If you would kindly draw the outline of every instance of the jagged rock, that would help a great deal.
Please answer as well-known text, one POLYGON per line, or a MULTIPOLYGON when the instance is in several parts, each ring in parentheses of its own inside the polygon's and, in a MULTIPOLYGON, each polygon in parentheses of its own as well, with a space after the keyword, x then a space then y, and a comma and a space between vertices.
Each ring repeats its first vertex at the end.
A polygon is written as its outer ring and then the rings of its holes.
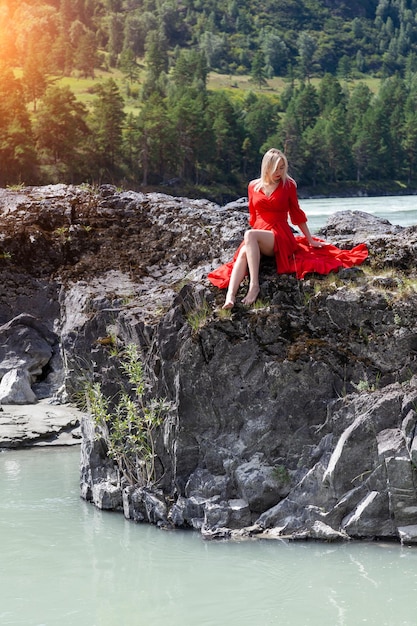
POLYGON ((121 510, 123 505, 122 498, 122 491, 120 486, 112 484, 108 481, 95 483, 92 488, 92 501, 97 508, 104 510, 121 510))
MULTIPOLYGON (((0 404, 32 404, 41 399, 57 393, 64 380, 57 336, 41 321, 32 315, 28 314, 19 314, 0 327, 0 404)), ((65 394, 63 394, 60 401, 65 400, 65 394)))
MULTIPOLYGON (((312 276, 301 282, 290 276, 277 276, 272 263, 261 262, 261 307, 246 308, 238 305, 228 314, 220 311, 224 296, 206 281, 207 271, 230 258, 248 225, 245 199, 222 208, 208 201, 120 191, 109 185, 96 190, 62 186, 15 191, 0 190, 1 248, 10 255, 0 270, 8 285, 8 298, 0 295, 0 321, 6 325, 25 309, 54 335, 46 364, 29 369, 36 379, 50 376, 49 368, 55 369, 56 379, 47 381, 56 391, 61 375, 69 398, 80 392, 86 381, 100 382, 104 395, 113 399, 122 388, 118 356, 125 345, 134 341, 142 354, 147 380, 146 397, 166 397, 173 407, 155 439, 158 490, 135 486, 122 490, 117 468, 108 455, 104 438, 88 415, 84 417, 81 468, 81 496, 101 507, 122 508, 129 519, 198 529, 205 538, 284 537, 331 540, 353 537, 384 537, 413 542, 416 536, 414 472, 417 456, 416 422, 417 382, 417 296, 413 287, 417 264, 417 229, 395 227, 366 214, 337 215, 329 222, 325 237, 346 247, 365 239, 369 246, 368 275, 361 267, 339 273, 335 280, 312 276)), ((31 381, 35 394, 43 380, 31 381)))
POLYGON ((24 369, 19 370, 15 369, 11 369, 6 372, 1 380, 0 387, 0 404, 32 404, 36 402, 37 398, 30 385, 30 377, 28 372, 24 369))
POLYGON ((251 460, 237 467, 235 473, 235 477, 239 492, 240 492, 249 506, 251 511, 257 512, 265 510, 281 499, 288 495, 290 479, 285 472, 282 478, 273 466, 264 464, 259 455, 255 455, 251 460))
POLYGON ((385 236, 388 234, 396 234, 403 231, 403 227, 396 225, 392 225, 388 220, 374 216, 362 211, 356 210, 337 211, 327 219, 326 225, 318 232, 326 237, 333 239, 335 237, 346 236, 349 240, 353 237, 359 243, 372 237, 379 236, 385 236))
POLYGON ((388 537, 395 536, 396 532, 395 524, 390 517, 390 512, 389 503, 385 493, 376 491, 368 492, 341 522, 341 527, 350 537, 388 537))
POLYGON ((53 352, 53 345, 57 343, 57 337, 43 324, 33 316, 21 314, 0 327, 0 379, 11 370, 24 371, 29 375, 32 382, 42 375, 43 369, 51 359, 53 352))
POLYGON ((182 496, 179 496, 175 503, 171 508, 169 512, 169 519, 173 525, 179 527, 188 526, 197 529, 201 529, 204 521, 205 507, 208 500, 201 496, 193 496, 186 498, 182 496))
POLYGON ((101 484, 107 482, 112 485, 119 483, 119 476, 116 468, 113 462, 107 455, 108 450, 105 440, 89 416, 83 415, 81 421, 81 431, 83 444, 81 448, 80 471, 80 479, 81 495, 85 500, 92 501, 93 488, 95 484, 101 484))
POLYGON ((291 540, 306 540, 311 539, 329 542, 337 542, 349 540, 350 538, 348 534, 344 530, 338 531, 329 526, 321 521, 315 521, 311 526, 311 528, 306 528, 298 530, 291 535, 291 540))
POLYGON ((229 526, 233 529, 246 527, 250 526, 252 517, 251 510, 249 504, 246 500, 241 498, 237 499, 233 499, 228 501, 229 513, 229 526))
POLYGON ((401 543, 406 544, 417 544, 417 525, 414 524, 412 525, 398 528, 398 532, 401 543))
POLYGON ((203 539, 209 540, 213 540, 215 539, 220 540, 231 539, 233 532, 230 528, 226 527, 220 527, 208 528, 204 526, 201 530, 201 535, 203 539))
POLYGON ((161 525, 168 525, 167 513, 168 512, 165 500, 162 494, 151 488, 138 487, 140 488, 128 487, 123 490, 123 508, 125 517, 136 522, 146 522, 161 525))

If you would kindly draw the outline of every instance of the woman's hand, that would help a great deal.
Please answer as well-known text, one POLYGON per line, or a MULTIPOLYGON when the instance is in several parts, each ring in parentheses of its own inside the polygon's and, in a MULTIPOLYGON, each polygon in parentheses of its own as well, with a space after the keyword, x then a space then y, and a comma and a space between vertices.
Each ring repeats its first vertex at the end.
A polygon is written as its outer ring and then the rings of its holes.
POLYGON ((320 248, 325 246, 329 244, 325 240, 314 239, 307 225, 307 223, 300 223, 302 224, 298 224, 298 226, 305 237, 310 247, 320 248))
POLYGON ((309 241, 309 246, 312 247, 319 248, 323 247, 327 245, 327 242, 326 242, 322 240, 318 240, 312 239, 313 240, 309 241))

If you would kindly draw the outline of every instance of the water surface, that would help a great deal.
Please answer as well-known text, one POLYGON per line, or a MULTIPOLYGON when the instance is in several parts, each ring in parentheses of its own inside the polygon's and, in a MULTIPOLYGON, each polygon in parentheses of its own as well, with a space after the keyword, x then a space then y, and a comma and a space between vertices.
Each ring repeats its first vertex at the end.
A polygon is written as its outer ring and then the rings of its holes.
POLYGON ((300 200, 300 205, 306 213, 308 218, 308 222, 312 232, 316 232, 320 228, 324 226, 329 216, 338 211, 350 210, 353 211, 363 211, 388 220, 393 224, 403 226, 409 226, 417 224, 417 196, 386 196, 382 197, 350 198, 340 198, 306 199, 300 200))
POLYGON ((357 626, 361 624, 377 626, 412 626, 416 625, 417 549, 386 543, 352 543, 347 544, 291 543, 282 541, 204 542, 196 532, 166 531, 126 521, 121 514, 99 511, 79 498, 79 450, 73 448, 9 451, 0 453, 0 484, 1 590, 0 625, 49 626, 265 626, 357 626))

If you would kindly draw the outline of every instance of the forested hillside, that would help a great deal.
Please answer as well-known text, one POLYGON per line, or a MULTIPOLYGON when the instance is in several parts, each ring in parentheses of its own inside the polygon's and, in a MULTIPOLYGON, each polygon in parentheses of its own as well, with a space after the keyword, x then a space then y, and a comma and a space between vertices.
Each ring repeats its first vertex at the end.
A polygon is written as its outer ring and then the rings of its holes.
POLYGON ((124 182, 146 186, 174 180, 182 187, 210 195, 214 187, 232 195, 245 189, 247 179, 257 174, 261 152, 272 144, 285 149, 300 185, 309 186, 355 181, 360 185, 396 179, 404 186, 415 184, 417 160, 417 80, 417 0, 225 0, 0 0, 0 184, 63 182, 124 182), (92 103, 85 105, 62 80, 64 76, 89 82, 92 103), (207 77, 211 71, 231 75, 231 89, 224 91, 207 89, 207 77), (245 94, 233 89, 233 76, 249 75, 254 89, 245 94), (284 77, 287 87, 278 94, 270 86, 276 76, 284 77), (381 80, 377 93, 368 89, 367 76, 381 80))
POLYGON ((142 57, 150 46, 158 44, 161 55, 174 56, 176 48, 194 48, 203 52, 210 68, 235 73, 250 73, 261 60, 266 76, 296 73, 375 72, 385 75, 404 70, 411 53, 417 53, 416 0, 139 0, 3 0, 1 15, 2 38, 0 44, 0 55, 23 66, 33 54, 45 69, 54 72, 71 72, 74 68, 90 74, 101 62, 112 66, 127 62, 126 57, 142 57))

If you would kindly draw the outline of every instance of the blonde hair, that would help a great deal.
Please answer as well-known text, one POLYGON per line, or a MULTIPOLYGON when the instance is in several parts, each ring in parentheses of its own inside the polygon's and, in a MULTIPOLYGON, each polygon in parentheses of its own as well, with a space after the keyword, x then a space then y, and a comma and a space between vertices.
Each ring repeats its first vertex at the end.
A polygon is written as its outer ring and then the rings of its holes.
POLYGON ((288 162, 284 153, 276 148, 271 148, 264 154, 261 165, 261 177, 256 181, 255 190, 258 191, 265 185, 269 185, 273 182, 272 177, 273 172, 275 171, 280 161, 283 161, 285 168, 281 178, 284 185, 288 179, 293 180, 288 175, 288 162))

